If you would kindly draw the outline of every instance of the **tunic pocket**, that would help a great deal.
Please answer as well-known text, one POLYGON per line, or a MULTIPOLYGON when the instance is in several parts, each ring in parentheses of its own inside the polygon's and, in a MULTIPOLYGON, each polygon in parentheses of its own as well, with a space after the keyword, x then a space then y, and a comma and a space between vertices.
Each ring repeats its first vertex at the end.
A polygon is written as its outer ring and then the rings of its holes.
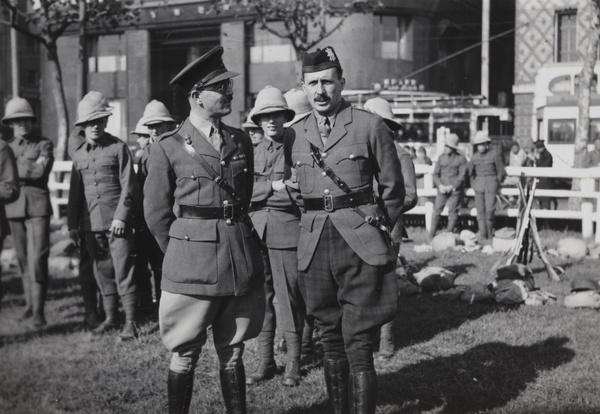
POLYGON ((298 174, 298 180, 300 184, 300 188, 302 193, 309 193, 313 191, 315 184, 315 168, 314 160, 309 152, 302 152, 298 151, 292 153, 292 158, 294 165, 295 169, 298 174))

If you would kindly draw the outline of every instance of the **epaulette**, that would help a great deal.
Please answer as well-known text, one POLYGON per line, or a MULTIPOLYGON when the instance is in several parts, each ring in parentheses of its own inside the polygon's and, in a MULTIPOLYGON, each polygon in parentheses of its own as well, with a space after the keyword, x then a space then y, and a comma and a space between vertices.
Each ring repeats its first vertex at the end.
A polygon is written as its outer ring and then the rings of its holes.
POLYGON ((156 142, 159 142, 168 137, 170 137, 176 134, 181 128, 183 124, 183 122, 181 122, 176 128, 170 131, 168 131, 160 135, 156 142))
POLYGON ((358 107, 353 105, 350 107, 354 110, 357 110, 363 112, 373 115, 374 115, 374 113, 368 110, 363 108, 364 107, 358 107))

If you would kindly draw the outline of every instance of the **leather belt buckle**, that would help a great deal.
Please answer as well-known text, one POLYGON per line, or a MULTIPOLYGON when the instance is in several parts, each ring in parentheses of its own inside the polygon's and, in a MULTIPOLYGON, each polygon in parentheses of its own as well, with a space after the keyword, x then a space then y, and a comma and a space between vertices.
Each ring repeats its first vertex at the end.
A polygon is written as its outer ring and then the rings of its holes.
POLYGON ((324 210, 328 212, 332 212, 334 209, 333 198, 331 194, 329 194, 324 196, 323 195, 324 205, 324 210))
POLYGON ((223 207, 223 219, 228 220, 232 220, 234 217, 234 205, 232 204, 224 204, 223 207))

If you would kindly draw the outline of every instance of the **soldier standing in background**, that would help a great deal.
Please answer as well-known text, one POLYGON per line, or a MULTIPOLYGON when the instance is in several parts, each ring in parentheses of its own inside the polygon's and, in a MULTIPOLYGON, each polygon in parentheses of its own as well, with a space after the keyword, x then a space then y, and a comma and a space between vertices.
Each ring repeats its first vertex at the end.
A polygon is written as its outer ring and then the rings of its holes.
POLYGON ((436 162, 433 173, 433 183, 437 190, 435 201, 430 233, 431 240, 435 236, 443 209, 447 206, 448 212, 448 222, 446 228, 446 232, 453 232, 457 225, 459 212, 462 202, 463 187, 465 182, 468 164, 466 159, 459 151, 458 147, 459 139, 458 135, 452 133, 445 136, 444 150, 436 162))
MULTIPOLYGON (((134 275, 138 289, 139 306, 141 314, 156 318, 158 314, 158 305, 160 298, 160 285, 162 277, 162 264, 164 256, 158 244, 150 232, 144 219, 143 200, 143 191, 140 191, 140 200, 137 205, 135 241, 136 251, 136 261, 134 275), (149 277, 148 264, 153 279, 152 284, 149 277)), ((148 171, 148 162, 150 155, 151 145, 157 141, 161 135, 175 128, 176 123, 163 103, 157 100, 153 100, 146 105, 141 122, 144 128, 148 128, 149 140, 138 160, 138 168, 136 173, 140 189, 143 190, 148 171)))
POLYGON ((504 177, 504 168, 501 157, 496 151, 490 149, 491 140, 486 131, 478 131, 473 140, 474 152, 468 165, 468 173, 470 180, 471 186, 475 192, 475 205, 477 212, 477 217, 479 233, 479 238, 482 243, 489 242, 489 239, 493 237, 496 202, 496 197, 504 177))
POLYGON ((26 304, 23 317, 32 319, 32 324, 36 329, 47 324, 44 309, 49 281, 48 266, 50 235, 50 216, 52 212, 49 195, 48 180, 54 162, 53 145, 49 139, 31 134, 36 118, 29 103, 24 98, 16 97, 8 101, 2 121, 13 129, 14 137, 9 144, 15 156, 20 184, 20 195, 17 200, 5 206, 21 273, 26 304))
MULTIPOLYGON (((410 154, 399 144, 396 148, 401 167, 401 171, 404 184, 405 196, 402 210, 402 214, 410 210, 417 204, 418 198, 417 194, 415 170, 410 154)), ((364 108, 382 117, 387 126, 394 132, 396 138, 397 131, 401 130, 402 125, 395 121, 390 103, 382 98, 372 98, 365 102, 364 108)), ((395 321, 393 320, 381 326, 378 356, 381 360, 390 358, 394 355, 395 347, 395 336, 394 329, 395 321)), ((402 221, 402 216, 401 214, 392 231, 392 239, 397 250, 398 260, 396 271, 399 278, 406 278, 406 273, 402 260, 400 249, 403 236, 408 237, 402 221)))
POLYGON ((253 228, 247 213, 253 189, 253 147, 249 137, 243 131, 226 126, 220 119, 231 113, 234 73, 227 70, 222 61, 223 47, 216 47, 183 69, 169 84, 182 87, 188 95, 190 115, 177 130, 163 135, 152 147, 147 178, 144 189, 144 208, 147 225, 165 254, 159 315, 160 332, 165 346, 172 354, 167 383, 168 391, 169 413, 187 413, 191 402, 194 373, 201 351, 207 339, 207 329, 211 327, 219 364, 220 381, 227 414, 246 414, 246 387, 243 361, 244 341, 258 336, 264 317, 263 267, 258 240, 253 235, 253 228))
MULTIPOLYGON (((9 224, 7 220, 4 205, 18 199, 20 191, 19 187, 18 172, 14 156, 9 146, 2 140, 0 140, 0 252, 2 251, 4 239, 10 232, 9 224)), ((0 310, 1 308, 2 290, 1 279, 2 269, 0 264, 0 310)))
MULTIPOLYGON (((276 317, 280 319, 278 324, 283 330, 287 348, 287 359, 283 384, 289 386, 297 386, 300 380, 301 335, 304 324, 304 304, 298 287, 297 248, 299 232, 299 217, 296 213, 296 204, 299 193, 288 189, 283 179, 291 177, 291 169, 284 164, 283 147, 285 132, 284 123, 294 118, 294 111, 290 110, 281 91, 268 85, 258 93, 252 120, 263 129, 266 138, 255 148, 254 155, 255 180, 250 214, 256 229, 267 247, 267 258, 270 264, 274 289, 279 311, 276 317)), ((273 355, 275 331, 275 320, 265 318, 261 333, 258 337, 258 348, 260 363, 258 370, 247 378, 247 383, 253 384, 273 376, 276 367, 273 355)))
POLYGON ((339 60, 331 47, 304 54, 302 67, 304 90, 314 112, 294 125, 285 141, 286 163, 297 170, 299 185, 304 204, 298 248, 299 283, 308 313, 315 318, 322 333, 325 377, 329 398, 335 413, 374 413, 376 408, 377 378, 373 361, 374 342, 380 327, 395 318, 398 298, 395 268, 397 257, 387 226, 393 226, 401 213, 404 199, 404 185, 399 161, 393 144, 393 133, 379 116, 354 108, 341 97, 345 82, 339 60), (374 179, 378 183, 376 195, 373 188, 374 179))
POLYGON ((136 286, 133 277, 135 259, 133 241, 133 214, 139 190, 133 166, 133 159, 126 144, 105 131, 111 108, 106 105, 106 100, 102 94, 92 90, 79 102, 76 126, 81 126, 86 139, 75 151, 73 158, 74 175, 69 192, 69 230, 72 238, 78 242, 82 221, 86 247, 93 261, 95 276, 101 291, 106 317, 103 323, 91 331, 96 334, 104 334, 118 327, 118 304, 121 299, 126 318, 124 327, 119 335, 120 340, 131 340, 137 336, 137 303, 136 286), (81 215, 84 210, 81 203, 86 203, 89 214, 89 222, 83 221, 81 215))

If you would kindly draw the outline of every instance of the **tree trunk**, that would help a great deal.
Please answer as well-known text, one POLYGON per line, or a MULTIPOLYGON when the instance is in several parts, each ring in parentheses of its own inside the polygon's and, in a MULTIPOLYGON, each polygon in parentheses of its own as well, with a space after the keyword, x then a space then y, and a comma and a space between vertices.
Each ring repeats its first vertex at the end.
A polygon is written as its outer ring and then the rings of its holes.
POLYGON ((55 158, 58 160, 65 160, 67 151, 68 125, 69 125, 67 108, 63 85, 62 74, 56 46, 55 42, 47 44, 47 56, 51 73, 55 83, 52 88, 58 125, 57 132, 57 142, 55 154, 55 158))
MULTIPOLYGON (((589 41, 586 52, 585 50, 583 67, 579 77, 578 104, 578 119, 574 147, 574 168, 582 168, 585 155, 587 151, 587 145, 589 141, 591 91, 600 33, 600 10, 599 6, 600 0, 589 0, 588 11, 590 15, 589 41)), ((569 208, 575 210, 579 210, 583 200, 577 197, 569 199, 569 208)), ((571 191, 579 191, 581 187, 579 179, 572 179, 571 191)))
POLYGON ((574 148, 574 167, 579 168, 583 167, 583 160, 589 139, 590 113, 591 88, 598 46, 599 36, 599 9, 598 4, 599 0, 590 0, 590 28, 589 43, 584 56, 584 62, 579 81, 579 94, 578 92, 579 111, 577 129, 574 148))

